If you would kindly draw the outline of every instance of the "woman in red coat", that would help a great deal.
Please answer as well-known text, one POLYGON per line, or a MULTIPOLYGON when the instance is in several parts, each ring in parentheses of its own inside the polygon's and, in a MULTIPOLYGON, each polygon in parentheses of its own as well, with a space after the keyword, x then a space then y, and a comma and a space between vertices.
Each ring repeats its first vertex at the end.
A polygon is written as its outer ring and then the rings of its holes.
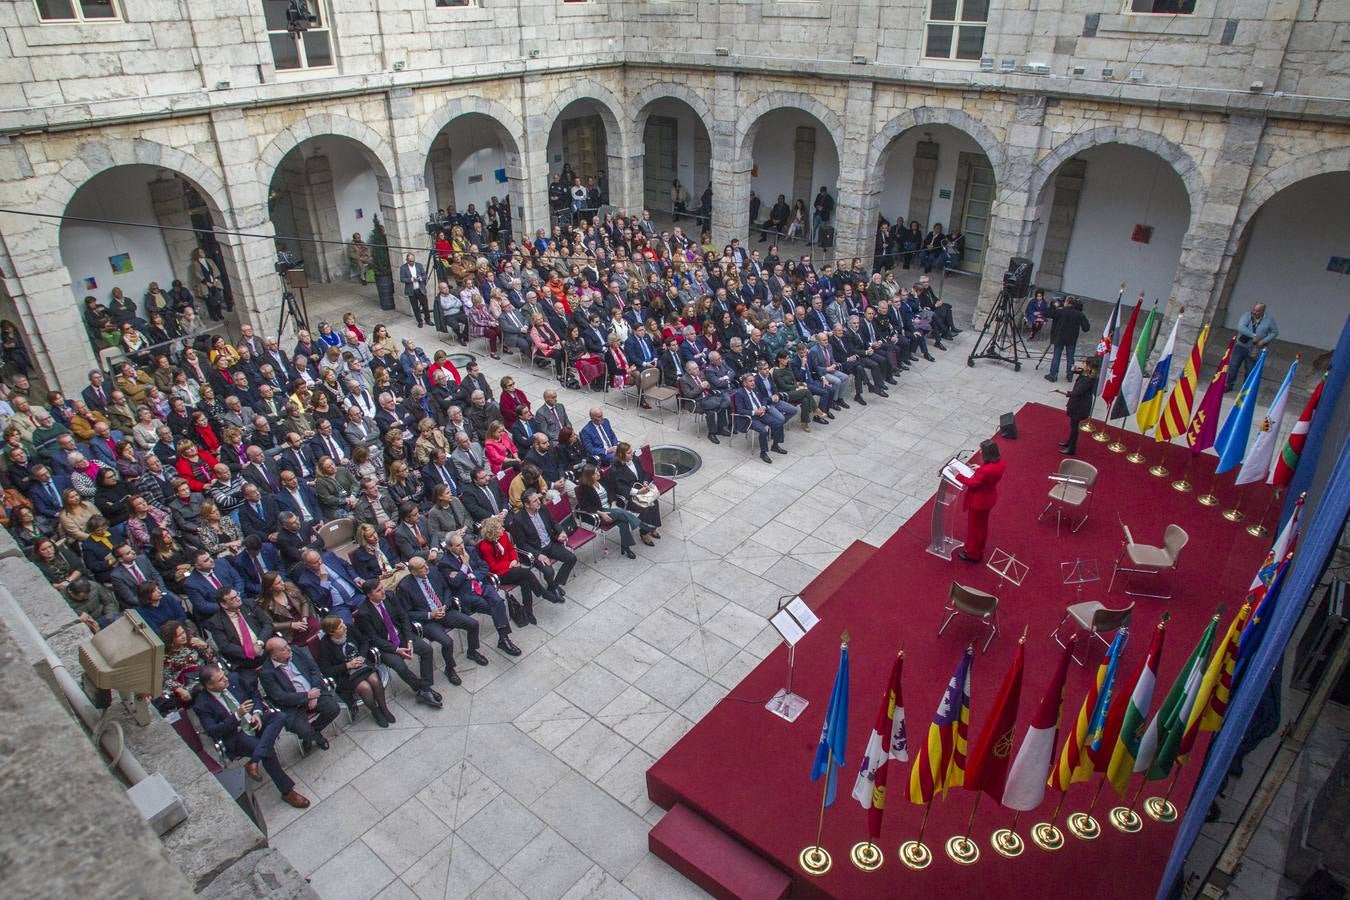
POLYGON ((963 508, 967 510, 968 517, 967 534, 964 546, 957 554, 963 560, 976 563, 982 561, 987 534, 989 514, 997 500, 996 486, 1006 472, 1006 463, 1002 460, 999 445, 993 439, 981 442, 982 462, 969 477, 958 475, 958 479, 965 485, 963 508))
POLYGON ((201 450, 190 441, 182 440, 177 446, 179 457, 175 466, 178 473, 188 484, 192 492, 199 493, 205 491, 207 485, 214 481, 214 468, 218 460, 209 453, 201 450))
POLYGON ((537 624, 533 611, 533 599, 537 592, 552 602, 561 603, 562 599, 546 589, 530 567, 522 563, 510 537, 506 532, 500 518, 494 517, 484 520, 480 527, 479 554, 505 591, 519 584, 527 619, 530 624, 537 624))

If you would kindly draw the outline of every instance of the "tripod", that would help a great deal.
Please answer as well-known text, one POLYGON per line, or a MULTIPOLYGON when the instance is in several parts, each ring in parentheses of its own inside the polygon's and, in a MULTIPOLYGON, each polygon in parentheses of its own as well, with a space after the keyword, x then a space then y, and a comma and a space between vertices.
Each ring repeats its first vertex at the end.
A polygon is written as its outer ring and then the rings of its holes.
POLYGON ((284 334, 288 320, 291 321, 293 331, 298 334, 300 328, 308 329, 309 325, 307 319, 302 313, 296 301, 296 297, 285 283, 285 277, 283 274, 283 292, 278 325, 276 333, 279 337, 284 334))
POLYGON ((1021 327, 1014 299, 1006 288, 1001 290, 994 305, 988 314, 967 361, 968 366, 973 367, 975 359, 988 358, 1012 363, 1016 372, 1020 371, 1022 358, 1031 358, 1021 332, 1021 327))

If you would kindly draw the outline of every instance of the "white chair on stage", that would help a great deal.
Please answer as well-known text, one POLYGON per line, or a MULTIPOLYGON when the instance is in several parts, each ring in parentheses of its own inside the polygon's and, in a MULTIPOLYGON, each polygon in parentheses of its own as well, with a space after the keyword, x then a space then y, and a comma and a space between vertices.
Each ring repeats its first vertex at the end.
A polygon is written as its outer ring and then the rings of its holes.
MULTIPOLYGON (((1181 551, 1188 542, 1189 537, 1186 531, 1176 524, 1169 524, 1164 533, 1162 547, 1136 543, 1128 527, 1122 523, 1125 537, 1121 552, 1115 562, 1112 578, 1107 591, 1112 589, 1116 574, 1160 576, 1167 572, 1175 573, 1181 551)), ((1167 594, 1157 593, 1137 592, 1124 588, 1124 593, 1130 596, 1158 599, 1170 599, 1173 595, 1174 587, 1170 585, 1167 594)))
POLYGON ((999 630, 997 615, 999 600, 996 596, 965 586, 953 581, 949 590, 948 615, 937 632, 940 637, 952 619, 959 613, 968 615, 978 619, 990 630, 981 652, 985 652, 999 630))
MULTIPOLYGON (((1132 619, 1133 602, 1124 608, 1116 609, 1110 608, 1097 601, 1087 601, 1067 606, 1065 616, 1050 635, 1062 648, 1067 646, 1060 634, 1061 628, 1072 618, 1075 624, 1075 630, 1087 630, 1090 639, 1094 637, 1109 647, 1110 643, 1104 636, 1129 625, 1132 619)), ((1081 666, 1086 663, 1075 654, 1073 660, 1081 666)))
POLYGON ((1050 477, 1054 483, 1049 492, 1047 504, 1038 516, 1037 521, 1053 508, 1056 516, 1056 531, 1057 537, 1066 514, 1081 515, 1071 529, 1075 534, 1088 519, 1098 471, 1094 465, 1075 459, 1065 459, 1061 463, 1056 473, 1050 477))

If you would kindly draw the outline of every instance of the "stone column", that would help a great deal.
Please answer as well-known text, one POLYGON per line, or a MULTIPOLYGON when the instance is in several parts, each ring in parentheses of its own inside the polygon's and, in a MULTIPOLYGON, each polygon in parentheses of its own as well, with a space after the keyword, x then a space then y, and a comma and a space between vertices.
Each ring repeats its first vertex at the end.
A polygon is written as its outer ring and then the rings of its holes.
MULTIPOLYGON (((387 120, 390 131, 390 143, 394 158, 394 171, 387 173, 388 178, 380 178, 377 170, 381 215, 391 247, 400 246, 413 249, 419 259, 424 260, 433 242, 425 231, 429 201, 425 183, 425 148, 420 147, 419 121, 412 90, 408 88, 395 88, 386 93, 387 120)), ((394 252, 391 262, 395 278, 406 250, 394 252)))
MULTIPOLYGON (((189 230, 192 226, 183 183, 179 178, 167 174, 148 183, 153 210, 157 223, 169 230, 161 232, 169 256, 172 275, 187 283, 188 263, 198 244, 195 234, 189 230)), ((169 285, 161 283, 161 288, 167 291, 169 285)))
POLYGON ((841 258, 862 257, 869 260, 873 252, 877 210, 879 205, 879 185, 869 184, 868 155, 872 134, 874 87, 872 82, 855 80, 848 83, 844 115, 844 135, 837 141, 840 169, 834 223, 836 230, 836 244, 835 255, 841 258))
POLYGON ((639 142, 628 155, 616 154, 610 144, 610 152, 607 156, 608 186, 608 200, 611 205, 625 209, 634 217, 639 217, 644 206, 644 169, 645 159, 643 145, 639 142))
POLYGON ((548 204, 548 188, 551 182, 547 153, 549 132, 553 123, 547 120, 545 112, 549 107, 553 94, 552 88, 535 76, 528 76, 522 81, 521 120, 524 125, 524 145, 521 149, 523 183, 513 186, 519 193, 512 200, 518 211, 524 206, 523 226, 517 225, 521 237, 532 236, 537 229, 544 229, 546 234, 552 231, 552 218, 548 204))
POLYGON ((434 187, 434 205, 441 209, 447 209, 455 204, 453 171, 454 163, 449 144, 449 135, 443 131, 437 138, 430 151, 430 164, 432 183, 428 188, 434 187))
MULTIPOLYGON (((915 147, 908 215, 909 220, 916 220, 931 228, 930 218, 936 175, 939 163, 940 145, 931 141, 921 141, 915 147)), ((953 211, 957 207, 953 203, 953 211)))
POLYGON ((1085 179, 1086 162, 1079 159, 1070 159, 1061 166, 1054 180, 1054 197, 1046 219, 1046 237, 1042 253, 1039 270, 1033 274, 1037 285, 1048 290, 1058 290, 1062 288, 1063 272, 1081 194, 1085 179))
MULTIPOLYGON (((746 239, 749 227, 749 198, 754 147, 746 146, 743 154, 738 153, 742 137, 737 128, 736 113, 739 108, 737 75, 720 71, 715 77, 714 87, 713 120, 710 135, 712 149, 711 166, 711 183, 713 192, 711 228, 714 244, 721 247, 734 238, 746 239)), ((697 208, 700 198, 692 197, 692 205, 697 208)))

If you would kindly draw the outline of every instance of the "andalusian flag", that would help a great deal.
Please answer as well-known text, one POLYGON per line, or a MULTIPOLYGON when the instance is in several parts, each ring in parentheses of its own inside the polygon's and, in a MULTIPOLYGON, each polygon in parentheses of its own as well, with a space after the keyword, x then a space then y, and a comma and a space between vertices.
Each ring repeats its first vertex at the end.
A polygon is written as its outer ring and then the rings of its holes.
MULTIPOLYGON (((1108 419, 1122 418, 1131 414, 1138 405, 1145 382, 1144 372, 1155 341, 1160 321, 1155 304, 1149 311, 1134 342, 1133 351, 1126 361, 1126 366, 1119 392, 1109 412, 1108 419)), ((1128 345, 1122 341, 1121 351, 1128 345)))
POLYGON ((1152 643, 1137 675, 1124 716, 1119 726, 1117 739, 1106 767, 1106 776, 1119 795, 1124 795, 1134 770, 1154 691, 1161 660, 1167 620, 1165 616, 1155 630, 1152 643))
POLYGON ((1186 440, 1193 454, 1199 454, 1213 446, 1216 437, 1228 372, 1236 339, 1235 335, 1230 342, 1216 373, 1212 379, 1202 400, 1192 416, 1186 431, 1186 440))
POLYGON ((1283 489, 1289 485, 1296 469, 1310 430, 1310 425, 1321 398, 1326 379, 1326 372, 1319 381, 1289 436, 1286 444, 1277 459, 1268 481, 1279 489, 1283 489))
POLYGON ((997 802, 1002 799, 1012 750, 1024 668, 1024 638, 1018 644, 1014 660, 1003 682, 985 728, 970 754, 964 785, 968 790, 984 792, 997 802))
POLYGON ((1008 772, 1001 803, 1004 807, 1020 811, 1030 811, 1042 802, 1046 787, 1046 774, 1052 762, 1062 705, 1065 682, 1076 639, 1072 637, 1065 647, 1049 684, 1039 703, 1037 710, 1008 772))
POLYGON ((1109 373, 1105 379, 1102 391, 1103 400, 1109 413, 1115 400, 1119 394, 1128 364, 1128 357, 1121 350, 1129 346, 1134 334, 1135 328, 1142 302, 1142 296, 1136 303, 1119 341, 1109 347, 1109 358, 1102 371, 1109 373))
POLYGON ((1246 454, 1234 483, 1238 485, 1266 480, 1269 474, 1277 440, 1284 416, 1291 383, 1299 363, 1296 356, 1258 429, 1256 436, 1246 454))
POLYGON ((1136 412, 1136 419, 1142 433, 1147 433, 1148 429, 1158 423, 1163 407, 1164 396, 1175 346, 1177 333, 1181 319, 1178 315, 1162 352, 1145 387, 1136 412))
POLYGON ((1057 765, 1052 769, 1047 780, 1047 785, 1065 792, 1072 784, 1089 779, 1094 767, 1089 752, 1091 743, 1104 729, 1119 659, 1128 638, 1128 629, 1118 629, 1116 636, 1098 668, 1096 678, 1085 697, 1072 732, 1066 734, 1057 765))
POLYGON ((960 786, 964 783, 970 711, 970 672, 974 654, 973 646, 967 648, 951 678, 929 729, 927 742, 920 747, 911 768, 909 789, 910 801, 920 804, 928 803, 939 791, 944 797, 948 788, 960 786))
POLYGON ((1175 384, 1165 406, 1155 434, 1155 441, 1169 441, 1187 431, 1195 405, 1199 374, 1203 366, 1203 355, 1210 327, 1207 323, 1202 329, 1189 355, 1181 376, 1175 384))
POLYGON ((1215 448, 1219 458, 1216 468, 1216 474, 1230 470, 1240 464, 1245 457, 1256 405, 1261 378, 1268 350, 1263 349, 1240 389, 1235 404, 1229 413, 1215 441, 1215 448))
POLYGON ((1147 781, 1165 778, 1170 773, 1192 709, 1199 694, 1202 679, 1220 616, 1215 615, 1177 677, 1158 711, 1150 722, 1140 742, 1134 768, 1135 773, 1145 772, 1147 781))
POLYGON ((1233 685, 1233 676, 1239 649, 1240 636, 1249 619, 1252 609, 1251 603, 1244 603, 1232 620, 1218 652, 1212 657, 1203 677, 1199 694, 1190 714, 1178 751, 1178 759, 1184 762, 1192 749, 1198 733, 1216 731, 1222 723, 1233 685))
POLYGON ((895 660, 886 692, 883 697, 875 725, 871 733, 852 795, 868 813, 869 833, 873 842, 879 840, 886 795, 886 786, 890 760, 908 761, 907 742, 901 686, 903 659, 902 652, 895 660))
POLYGON ((838 769, 844 764, 846 745, 849 697, 849 663, 847 643, 841 646, 841 656, 825 720, 812 767, 811 780, 816 782, 823 774, 828 778, 824 806, 831 805, 835 801, 838 769))

